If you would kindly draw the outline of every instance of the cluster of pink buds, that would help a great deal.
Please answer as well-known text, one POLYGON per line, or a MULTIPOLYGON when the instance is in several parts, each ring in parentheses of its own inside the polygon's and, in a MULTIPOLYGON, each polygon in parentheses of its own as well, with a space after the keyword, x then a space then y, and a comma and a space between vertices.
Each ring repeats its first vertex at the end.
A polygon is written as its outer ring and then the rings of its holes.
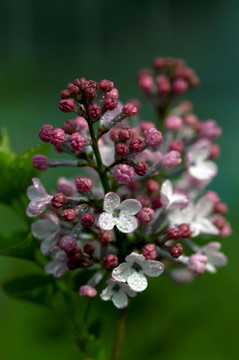
POLYGON ((100 283, 108 275, 107 285, 100 295, 103 300, 112 300, 116 308, 125 308, 129 298, 146 289, 149 277, 157 277, 163 273, 177 282, 185 282, 206 271, 212 272, 226 264, 227 258, 220 250, 222 244, 218 241, 230 235, 231 228, 225 217, 228 209, 216 193, 206 188, 217 173, 217 166, 214 161, 220 154, 220 147, 214 142, 221 134, 221 129, 214 120, 201 121, 193 112, 193 105, 184 99, 175 105, 175 99, 199 82, 195 72, 187 66, 182 59, 156 58, 153 62, 153 70, 142 69, 138 76, 138 85, 158 115, 158 123, 140 120, 138 100, 123 105, 119 100, 119 94, 112 81, 107 80, 95 81, 83 78, 74 80, 61 93, 60 110, 67 113, 72 112, 77 116, 65 121, 61 128, 54 129, 52 125, 43 125, 39 133, 40 140, 53 144, 57 151, 68 156, 61 159, 51 159, 40 154, 33 157, 33 166, 41 171, 51 167, 85 167, 84 177, 77 170, 74 178, 59 177, 55 191, 49 195, 39 180, 34 177, 32 186, 28 188, 28 196, 31 201, 27 209, 28 217, 41 216, 32 226, 32 233, 40 242, 41 253, 52 258, 45 267, 45 273, 61 277, 68 271, 75 271, 80 268, 91 268, 92 277, 78 288, 80 296, 95 297, 100 283), (209 235, 217 236, 217 241, 206 243, 209 235), (205 241, 203 246, 198 244, 198 239, 205 241))

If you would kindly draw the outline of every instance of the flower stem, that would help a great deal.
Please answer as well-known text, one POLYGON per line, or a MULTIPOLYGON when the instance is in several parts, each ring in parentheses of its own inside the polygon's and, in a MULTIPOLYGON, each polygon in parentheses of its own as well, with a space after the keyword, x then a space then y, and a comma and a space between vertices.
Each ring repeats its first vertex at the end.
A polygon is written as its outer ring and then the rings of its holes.
POLYGON ((117 326, 116 331, 115 341, 112 355, 111 360, 119 360, 123 341, 125 332, 126 320, 126 318, 127 308, 123 308, 125 309, 120 310, 120 312, 117 326))

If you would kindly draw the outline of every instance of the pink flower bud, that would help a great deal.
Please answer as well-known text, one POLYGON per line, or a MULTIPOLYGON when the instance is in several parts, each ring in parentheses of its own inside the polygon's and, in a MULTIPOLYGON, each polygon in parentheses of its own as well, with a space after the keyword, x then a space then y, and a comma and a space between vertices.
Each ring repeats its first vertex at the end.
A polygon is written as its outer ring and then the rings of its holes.
POLYGON ((184 143, 180 140, 174 140, 170 143, 169 150, 172 151, 178 151, 176 152, 182 153, 184 150, 184 143))
POLYGON ((165 170, 169 170, 175 167, 179 164, 181 163, 180 153, 177 151, 170 151, 170 152, 164 155, 161 161, 162 166, 165 170))
POLYGON ((72 83, 69 83, 67 86, 67 88, 70 92, 71 96, 75 96, 75 95, 79 94, 80 90, 78 86, 72 83))
POLYGON ((120 140, 125 142, 129 140, 132 136, 132 130, 130 126, 125 126, 124 128, 119 131, 118 135, 120 140))
POLYGON ((134 152, 140 152, 144 149, 145 145, 144 139, 141 137, 136 137, 134 138, 133 138, 130 142, 129 146, 131 151, 134 152))
POLYGON ((84 137, 81 133, 73 133, 70 137, 70 142, 71 146, 74 150, 81 151, 85 146, 86 145, 86 141, 84 137))
POLYGON ((98 232, 98 237, 102 244, 106 245, 111 242, 113 238, 111 233, 107 231, 104 230, 100 230, 99 234, 98 232))
POLYGON ((75 132, 76 132, 77 126, 75 119, 70 119, 66 121, 62 126, 62 128, 66 134, 70 134, 70 135, 75 132))
POLYGON ((221 201, 220 200, 220 199, 217 193, 213 191, 207 191, 206 196, 210 198, 211 201, 215 204, 221 201))
POLYGON ((219 215, 214 219, 214 224, 217 228, 221 230, 224 226, 226 223, 226 222, 225 218, 219 215))
POLYGON ((195 253, 197 254, 192 255, 189 257, 188 268, 193 274, 198 275, 203 274, 206 268, 206 265, 208 260, 207 256, 203 255, 199 253, 195 253))
POLYGON ((79 290, 79 295, 82 297, 87 297, 92 298, 96 296, 97 294, 97 290, 93 287, 89 285, 83 285, 85 286, 81 286, 79 290))
POLYGON ((62 193, 59 193, 55 194, 51 200, 51 203, 52 207, 56 208, 60 208, 66 204, 67 202, 67 200, 64 194, 62 193))
POLYGON ((189 126, 195 130, 198 130, 200 126, 200 123, 196 115, 191 113, 189 113, 184 115, 184 123, 189 126))
POLYGON ((65 100, 63 99, 69 99, 71 97, 71 93, 69 89, 65 89, 61 91, 60 95, 61 99, 65 100))
POLYGON ((59 247, 67 253, 74 253, 77 248, 77 243, 75 239, 71 237, 66 235, 67 236, 62 237, 59 244, 59 247))
POLYGON ((152 122, 141 122, 140 125, 140 129, 142 133, 145 133, 143 132, 152 128, 155 128, 155 124, 152 122))
POLYGON ((75 104, 73 99, 63 99, 65 100, 61 100, 59 104, 59 109, 63 112, 70 112, 74 111, 75 107, 75 104))
POLYGON ((115 109, 117 107, 118 103, 118 98, 114 96, 110 95, 109 96, 109 92, 108 94, 104 100, 103 103, 103 107, 104 105, 105 110, 109 110, 111 111, 115 109))
POLYGON ((143 195, 138 195, 136 196, 136 200, 138 200, 142 206, 144 208, 145 208, 149 207, 150 203, 150 197, 149 199, 148 195, 147 195, 141 194, 143 195))
POLYGON ((159 131, 154 127, 153 127, 146 130, 144 132, 145 145, 155 147, 162 143, 162 135, 160 131, 159 131))
POLYGON ((84 177, 77 177, 76 180, 76 186, 79 192, 82 193, 86 193, 92 189, 93 183, 91 179, 84 177))
POLYGON ((137 107, 134 104, 128 103, 123 107, 122 111, 124 115, 128 117, 132 117, 136 115, 138 111, 137 107))
POLYGON ((51 144, 57 147, 61 146, 65 141, 65 134, 64 130, 63 130, 59 128, 52 130, 51 141, 50 139, 51 144))
POLYGON ((232 229, 230 223, 226 222, 222 229, 221 228, 220 235, 222 237, 227 237, 231 235, 232 233, 232 229))
POLYGON ((181 232, 181 236, 182 238, 186 238, 190 237, 192 233, 190 227, 187 223, 183 223, 178 226, 180 227, 178 227, 181 232))
POLYGON ((179 227, 174 227, 176 228, 169 228, 167 233, 168 239, 177 240, 181 238, 182 237, 182 233, 179 227))
POLYGON ((114 87, 114 83, 111 81, 104 79, 105 80, 101 80, 99 86, 102 91, 110 92, 113 88, 114 87))
POLYGON ((212 120, 208 120, 202 123, 201 124, 199 134, 200 137, 209 139, 210 140, 214 140, 220 136, 222 132, 221 128, 217 125, 216 121, 212 120))
POLYGON ((153 87, 154 83, 153 77, 151 75, 145 74, 140 76, 139 75, 138 82, 139 87, 142 91, 146 92, 150 91, 153 87))
POLYGON ((158 256, 157 252, 156 251, 155 245, 153 244, 147 244, 143 247, 142 252, 144 256, 147 260, 155 260, 158 256))
POLYGON ((32 163, 33 167, 39 170, 46 170, 48 167, 48 158, 46 156, 39 154, 35 155, 34 155, 32 159, 32 163))
POLYGON ((84 92, 85 98, 89 101, 93 101, 94 97, 96 96, 96 92, 97 92, 95 88, 93 87, 87 87, 84 92))
POLYGON ((146 189, 149 194, 152 194, 159 191, 160 187, 159 183, 156 181, 152 179, 148 179, 150 180, 147 180, 146 185, 146 189))
POLYGON ((86 213, 85 215, 84 213, 81 219, 81 225, 86 228, 88 228, 92 227, 95 221, 95 219, 94 215, 90 213, 86 213))
POLYGON ((88 110, 89 116, 93 119, 95 120, 100 118, 101 116, 101 107, 97 106, 99 105, 93 104, 91 105, 89 105, 88 110))
POLYGON ((95 247, 91 244, 90 243, 86 243, 84 246, 84 252, 89 255, 93 255, 94 251, 95 251, 95 247))
POLYGON ((160 200, 160 195, 157 195, 153 197, 151 201, 152 202, 152 206, 154 209, 158 209, 162 207, 161 198, 160 200))
POLYGON ((117 145, 116 143, 115 149, 115 153, 119 156, 123 157, 127 155, 128 155, 129 151, 129 149, 127 145, 123 143, 118 143, 117 145))
POLYGON ((116 255, 112 254, 108 254, 108 256, 107 254, 103 261, 104 266, 108 269, 112 269, 118 266, 118 259, 116 255))
POLYGON ((170 81, 168 77, 163 75, 161 75, 156 78, 157 88, 158 92, 161 94, 166 94, 170 92, 171 90, 171 86, 170 81))
POLYGON ((172 131, 176 131, 180 130, 183 124, 182 119, 178 116, 174 115, 170 115, 166 117, 164 124, 167 130, 172 131))
POLYGON ((127 184, 133 180, 135 175, 135 174, 133 170, 130 166, 124 164, 120 164, 120 165, 115 166, 114 171, 114 179, 120 183, 121 184, 127 184))
POLYGON ((181 94, 187 91, 188 87, 188 82, 181 78, 178 78, 174 80, 173 85, 173 91, 177 94, 181 94))
POLYGON ((140 182, 134 182, 130 183, 127 185, 128 189, 132 191, 136 191, 140 189, 140 182))
POLYGON ((137 163, 134 167, 135 173, 140 176, 144 176, 147 172, 148 171, 148 167, 146 163, 144 162, 141 162, 137 163))
POLYGON ((60 193, 62 193, 67 196, 73 196, 75 193, 76 192, 76 188, 74 182, 63 177, 61 177, 58 179, 57 186, 57 191, 60 193))
POLYGON ((215 204, 214 207, 214 211, 223 215, 224 215, 228 212, 228 208, 227 204, 219 202, 215 204))
POLYGON ((178 244, 175 245, 170 248, 170 253, 173 258, 177 258, 183 254, 183 249, 182 245, 178 243, 178 244))
POLYGON ((146 207, 143 207, 139 212, 137 216, 138 219, 140 223, 147 223, 153 220, 154 216, 154 210, 150 208, 146 207))
POLYGON ((88 124, 85 118, 80 116, 79 116, 75 118, 76 126, 76 131, 84 131, 84 132, 88 130, 88 124))
POLYGON ((220 149, 219 145, 215 144, 211 144, 210 149, 210 153, 209 158, 212 159, 217 159, 220 155, 220 149))
POLYGON ((74 84, 78 86, 80 90, 85 90, 87 87, 89 82, 84 78, 79 78, 81 79, 76 79, 74 80, 74 84))
POLYGON ((62 215, 61 215, 63 220, 69 222, 73 221, 77 217, 77 213, 74 209, 70 208, 72 209, 67 209, 63 210, 62 215))
POLYGON ((113 128, 110 132, 110 138, 113 142, 117 143, 119 140, 119 133, 120 129, 118 128, 113 128))
POLYGON ((52 133, 54 129, 55 128, 51 125, 43 125, 39 133, 39 136, 42 141, 46 142, 50 142, 52 133))
POLYGON ((111 96, 117 98, 118 100, 119 94, 119 93, 117 89, 115 88, 113 88, 109 93, 108 91, 107 96, 111 96))
POLYGON ((166 63, 166 59, 164 58, 158 57, 154 59, 153 62, 153 66, 157 69, 159 70, 163 68, 164 66, 165 68, 166 63))

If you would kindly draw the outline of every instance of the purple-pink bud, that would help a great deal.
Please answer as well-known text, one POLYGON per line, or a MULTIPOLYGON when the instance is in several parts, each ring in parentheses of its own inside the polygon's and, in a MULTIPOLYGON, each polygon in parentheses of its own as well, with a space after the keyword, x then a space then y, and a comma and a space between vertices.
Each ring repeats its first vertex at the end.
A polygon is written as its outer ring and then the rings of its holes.
POLYGON ((185 80, 181 78, 178 78, 174 80, 173 85, 173 91, 177 94, 181 94, 185 92, 186 90, 187 92, 188 86, 188 82, 185 80))
POLYGON ((181 244, 179 243, 175 245, 173 245, 170 249, 170 253, 173 258, 177 258, 182 255, 183 251, 183 248, 181 244))
POLYGON ((104 266, 108 269, 112 269, 118 266, 118 259, 116 255, 112 254, 107 254, 109 255, 106 255, 103 261, 104 266))
POLYGON ((86 141, 84 137, 81 133, 73 133, 70 137, 70 142, 71 146, 74 150, 81 151, 85 146, 86 145, 86 141))
POLYGON ((147 208, 150 204, 150 199, 148 195, 140 194, 142 195, 137 195, 136 198, 136 200, 138 200, 142 206, 143 208, 147 208))
POLYGON ((182 233, 179 227, 174 227, 176 228, 169 228, 167 234, 168 238, 173 240, 177 240, 181 238, 182 237, 182 233))
POLYGON ((59 104, 59 109, 63 112, 70 112, 74 111, 75 107, 75 104, 73 99, 63 99, 65 100, 61 100, 59 104))
POLYGON ((92 101, 96 95, 96 89, 93 87, 90 87, 86 88, 84 92, 85 98, 89 100, 90 101, 92 101))
POLYGON ((206 194, 207 197, 215 204, 221 201, 220 200, 220 199, 217 193, 213 191, 207 191, 206 194))
POLYGON ((75 184, 70 180, 65 179, 67 178, 61 177, 59 179, 58 177, 57 187, 57 191, 60 193, 62 193, 67 196, 72 196, 74 195, 76 191, 75 184))
POLYGON ((114 86, 114 83, 111 81, 104 79, 105 80, 101 80, 99 86, 101 90, 108 92, 112 90, 114 86))
POLYGON ((199 134, 200 137, 209 139, 210 140, 214 140, 220 136, 222 132, 221 128, 217 125, 216 121, 212 120, 208 120, 204 122, 202 122, 200 127, 199 134))
POLYGON ((130 150, 133 152, 139 152, 143 151, 144 147, 145 147, 145 143, 143 138, 141 137, 136 137, 132 139, 129 144, 130 150))
POLYGON ((84 78, 79 78, 81 79, 76 79, 74 80, 74 84, 78 86, 81 90, 85 90, 88 85, 89 82, 84 78))
POLYGON ((145 144, 148 146, 155 147, 162 143, 162 135, 160 131, 159 131, 154 127, 153 127, 146 130, 145 129, 144 134, 145 144))
POLYGON ((88 243, 87 242, 84 246, 84 252, 89 255, 92 255, 94 253, 95 249, 95 248, 92 244, 88 243))
POLYGON ((145 92, 147 92, 151 90, 154 84, 154 81, 152 76, 147 74, 146 74, 139 76, 138 80, 138 84, 140 89, 145 92))
POLYGON ((121 184, 127 184, 133 180, 135 175, 134 171, 133 170, 130 166, 124 164, 120 164, 120 165, 115 166, 114 171, 114 179, 121 184))
POLYGON ((64 130, 63 130, 59 128, 52 130, 51 140, 50 138, 50 140, 51 144, 57 147, 61 146, 65 141, 65 134, 64 130))
POLYGON ((169 170, 175 167, 179 164, 181 163, 180 153, 177 151, 170 151, 170 152, 164 155, 161 161, 161 163, 162 167, 166 170, 169 170))
POLYGON ((125 116, 130 117, 132 117, 136 115, 138 111, 137 107, 133 104, 131 103, 126 104, 123 108, 122 111, 122 112, 125 116))
POLYGON ((140 223, 147 223, 153 220, 154 216, 154 210, 150 208, 146 207, 143 207, 139 212, 137 216, 138 219, 140 223))
POLYGON ((152 194, 159 191, 160 187, 159 183, 156 181, 152 179, 148 179, 150 180, 147 180, 146 185, 146 189, 149 194, 152 194))
POLYGON ((70 135, 75 132, 76 132, 77 127, 76 120, 74 119, 71 119, 67 120, 67 121, 63 123, 62 128, 63 129, 65 133, 70 135))
POLYGON ((39 170, 46 170, 48 167, 48 159, 45 155, 37 154, 38 155, 34 155, 32 159, 32 163, 33 167, 39 170))
POLYGON ((96 296, 97 294, 97 290, 93 287, 89 285, 83 285, 85 286, 81 286, 79 290, 79 295, 82 297, 87 297, 92 298, 96 296))
POLYGON ((88 228, 92 227, 95 221, 95 219, 94 215, 90 213, 86 213, 85 215, 84 213, 81 219, 81 225, 86 228, 88 228))
POLYGON ((60 95, 61 99, 65 100, 63 99, 69 99, 71 96, 71 91, 69 89, 65 89, 61 91, 60 95))
POLYGON ((198 275, 203 274, 206 268, 206 265, 208 260, 207 256, 204 255, 199 253, 195 253, 189 257, 188 268, 193 274, 198 275))
POLYGON ((75 120, 76 124, 77 128, 76 126, 76 131, 87 131, 88 129, 88 124, 85 118, 80 116, 76 117, 75 120))
POLYGON ((222 237, 227 237, 231 235, 232 233, 232 229, 230 223, 226 222, 222 229, 221 228, 220 235, 222 237))
POLYGON ((113 128, 110 132, 110 138, 113 142, 117 143, 119 140, 119 133, 120 129, 118 128, 113 128))
POLYGON ((152 206, 154 209, 158 209, 162 207, 161 198, 160 200, 160 195, 157 195, 153 197, 151 201, 152 202, 152 206))
POLYGON ((144 121, 145 122, 141 122, 140 125, 140 129, 143 134, 144 132, 145 131, 151 129, 149 128, 154 128, 155 126, 156 125, 152 122, 148 122, 144 121))
POLYGON ((177 152, 182 153, 184 150, 184 143, 180 140, 176 140, 178 139, 174 140, 170 143, 169 150, 172 151, 179 151, 177 152))
POLYGON ((219 202, 215 204, 214 207, 214 211, 223 215, 224 215, 228 212, 228 208, 227 204, 220 202, 219 202))
POLYGON ((178 228, 179 228, 181 232, 181 236, 182 238, 186 238, 190 237, 192 233, 190 227, 187 223, 184 223, 180 224, 178 228))
POLYGON ((111 233, 107 231, 103 230, 100 230, 98 234, 98 237, 102 244, 106 245, 111 242, 113 238, 111 233))
POLYGON ((67 253, 74 253, 77 248, 77 243, 75 239, 71 237, 66 235, 67 236, 62 237, 59 244, 59 247, 67 253))
POLYGON ((75 181, 76 182, 76 186, 79 192, 81 193, 85 193, 91 190, 93 185, 93 183, 91 179, 90 178, 82 177, 77 177, 75 181))
POLYGON ((102 112, 101 111, 101 107, 95 104, 91 104, 93 105, 89 105, 88 110, 89 116, 93 119, 95 120, 100 118, 102 112))
POLYGON ((132 130, 130 126, 126 126, 120 130, 118 134, 120 140, 126 142, 124 141, 128 141, 132 136, 132 130))
POLYGON ((134 166, 135 173, 140 176, 144 176, 148 171, 148 165, 144 162, 140 162, 135 165, 134 166))
POLYGON ((180 130, 183 124, 181 117, 174 115, 170 115, 166 117, 164 124, 167 130, 172 131, 176 131, 180 130))
POLYGON ((69 222, 73 221, 77 217, 77 213, 74 209, 70 208, 71 209, 67 209, 63 210, 62 215, 61 215, 63 220, 69 222))
POLYGON ((106 96, 109 97, 107 96, 112 96, 118 99, 119 97, 119 93, 117 89, 118 88, 114 88, 109 92, 108 92, 106 96))
POLYGON ((115 148, 115 152, 117 155, 122 157, 128 155, 129 151, 129 149, 127 145, 123 143, 119 143, 117 144, 116 144, 115 148))
POLYGON ((108 94, 104 100, 103 103, 103 107, 104 105, 105 110, 109 110, 111 111, 115 109, 117 107, 118 103, 118 98, 115 96, 109 95, 109 92, 108 94))
POLYGON ((170 92, 171 90, 171 86, 170 81, 168 77, 164 75, 161 75, 156 78, 157 88, 158 92, 161 94, 166 94, 170 92))
POLYGON ((67 201, 66 196, 62 193, 59 193, 55 194, 51 200, 51 203, 52 207, 56 208, 60 208, 65 205, 66 205, 67 201))
POLYGON ((55 128, 51 125, 43 125, 39 133, 39 135, 40 139, 44 142, 50 142, 52 133, 54 129, 55 128))
POLYGON ((216 144, 211 144, 210 149, 210 153, 209 158, 212 159, 217 159, 220 155, 220 146, 216 144))
POLYGON ((75 95, 79 94, 80 90, 78 86, 72 83, 69 83, 67 86, 67 88, 70 92, 71 96, 75 96, 75 95))
POLYGON ((143 247, 142 252, 144 256, 147 260, 155 260, 158 256, 156 249, 154 244, 147 244, 143 247))
POLYGON ((164 58, 158 57, 154 59, 153 60, 153 65, 157 70, 158 68, 158 70, 163 68, 167 63, 166 59, 164 58))

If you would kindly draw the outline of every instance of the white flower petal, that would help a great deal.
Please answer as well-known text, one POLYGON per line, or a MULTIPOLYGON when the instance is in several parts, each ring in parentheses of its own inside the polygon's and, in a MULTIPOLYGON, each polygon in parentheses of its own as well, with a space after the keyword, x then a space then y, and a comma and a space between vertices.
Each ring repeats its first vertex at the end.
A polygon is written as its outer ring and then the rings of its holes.
POLYGON ((116 193, 110 192, 106 194, 104 198, 104 205, 103 207, 104 211, 108 212, 109 213, 113 213, 114 209, 119 208, 120 202, 120 198, 116 193))
POLYGON ((168 211, 170 208, 170 210, 174 209, 187 207, 187 206, 189 202, 188 198, 185 195, 181 194, 176 194, 178 193, 174 194, 170 197, 169 202, 167 207, 168 211))
POLYGON ((206 270, 211 273, 215 274, 217 271, 216 267, 211 263, 209 262, 207 262, 206 266, 206 270))
POLYGON ((226 256, 226 255, 221 252, 214 252, 213 254, 209 254, 209 255, 207 254, 209 261, 211 263, 217 267, 222 267, 226 265, 228 261, 227 257, 226 256))
POLYGON ((137 252, 132 252, 130 255, 126 256, 125 261, 131 264, 135 263, 133 262, 139 263, 144 262, 145 260, 145 259, 144 255, 136 253, 137 252))
POLYGON ((42 194, 42 196, 46 196, 48 195, 43 185, 40 180, 41 179, 35 178, 32 179, 33 183, 33 184, 36 189, 39 193, 40 194, 42 194))
POLYGON ((135 291, 130 288, 127 284, 123 283, 121 284, 120 284, 122 291, 123 291, 130 297, 135 297, 137 294, 135 291))
POLYGON ((101 293, 100 296, 102 300, 106 301, 110 300, 111 297, 113 293, 112 289, 112 285, 108 285, 101 293))
POLYGON ((170 197, 171 197, 173 193, 173 189, 171 181, 167 180, 165 181, 164 181, 161 187, 160 195, 160 199, 162 204, 164 208, 168 208, 168 206, 170 202, 170 197))
POLYGON ((210 220, 206 218, 200 218, 198 217, 195 222, 197 223, 197 226, 200 231, 200 233, 210 234, 214 235, 218 235, 219 233, 219 232, 218 228, 214 226, 210 220))
POLYGON ((40 247, 41 253, 44 255, 50 255, 52 247, 56 245, 57 243, 57 238, 52 239, 50 236, 49 238, 48 238, 41 242, 40 247))
POLYGON ((146 260, 144 264, 143 270, 146 275, 152 277, 156 277, 162 274, 164 270, 164 264, 158 261, 152 260, 146 260))
POLYGON ((126 282, 128 277, 133 271, 134 270, 130 269, 130 264, 124 262, 117 267, 113 269, 112 274, 113 279, 114 279, 120 282, 126 282))
POLYGON ((128 300, 127 296, 124 291, 120 290, 116 292, 115 292, 113 296, 112 297, 113 304, 118 308, 120 309, 125 308, 128 304, 128 300))
POLYGON ((119 230, 124 233, 131 233, 135 231, 138 225, 137 220, 132 216, 128 216, 123 213, 122 215, 120 212, 120 216, 119 219, 117 219, 116 225, 119 230))
POLYGON ((98 225, 101 229, 106 230, 112 230, 115 224, 116 224, 116 220, 115 219, 112 215, 112 214, 107 212, 103 212, 100 216, 98 220, 98 225))
POLYGON ((190 175, 198 180, 202 181, 211 179, 217 174, 218 170, 217 166, 214 162, 210 161, 206 161, 197 163, 196 164, 195 166, 190 166, 188 171, 190 175))
POLYGON ((47 197, 40 197, 36 198, 30 202, 30 203, 27 208, 26 213, 28 217, 33 217, 38 215, 42 213, 43 212, 50 201, 51 197, 49 196, 47 197))
POLYGON ((139 201, 138 201, 134 199, 126 199, 120 204, 119 208, 124 215, 134 215, 138 213, 142 206, 139 201))
POLYGON ((214 204, 210 198, 206 196, 204 196, 198 201, 195 207, 195 212, 201 217, 206 217, 211 214, 214 207, 214 204))
POLYGON ((52 222, 45 219, 40 219, 38 220, 32 224, 31 228, 33 236, 40 240, 44 240, 53 235, 58 229, 58 225, 52 222))
POLYGON ((129 285, 134 291, 139 292, 144 291, 147 287, 148 283, 146 278, 144 274, 142 272, 138 272, 134 271, 128 278, 127 281, 129 285))

